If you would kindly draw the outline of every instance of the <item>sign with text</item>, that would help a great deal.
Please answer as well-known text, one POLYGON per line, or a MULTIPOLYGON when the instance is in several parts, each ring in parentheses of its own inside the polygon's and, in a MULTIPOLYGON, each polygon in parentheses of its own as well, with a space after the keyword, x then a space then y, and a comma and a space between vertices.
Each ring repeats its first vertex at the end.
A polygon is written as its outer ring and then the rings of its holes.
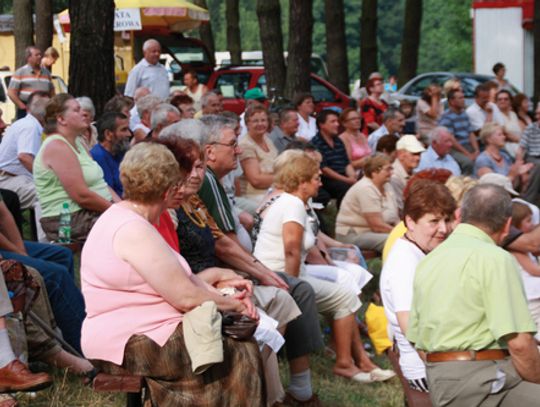
POLYGON ((124 9, 116 9, 115 12, 114 27, 114 31, 142 30, 141 16, 139 8, 128 8, 124 9))

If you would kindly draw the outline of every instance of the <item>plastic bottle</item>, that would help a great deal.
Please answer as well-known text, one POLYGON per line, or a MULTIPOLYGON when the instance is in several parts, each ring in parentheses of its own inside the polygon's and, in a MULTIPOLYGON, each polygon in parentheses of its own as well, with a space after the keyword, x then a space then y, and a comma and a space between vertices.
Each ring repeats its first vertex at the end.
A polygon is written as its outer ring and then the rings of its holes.
POLYGON ((64 243, 70 243, 71 239, 71 215, 68 202, 64 202, 61 209, 59 222, 58 237, 59 242, 64 243))

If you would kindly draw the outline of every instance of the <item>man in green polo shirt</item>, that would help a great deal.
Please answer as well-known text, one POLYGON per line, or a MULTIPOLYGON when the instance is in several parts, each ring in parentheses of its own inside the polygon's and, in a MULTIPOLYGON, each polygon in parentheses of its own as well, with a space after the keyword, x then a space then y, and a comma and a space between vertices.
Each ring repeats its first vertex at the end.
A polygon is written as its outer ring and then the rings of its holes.
POLYGON ((431 252, 418 266, 415 277, 413 301, 407 337, 420 350, 426 353, 427 377, 433 406, 471 407, 476 406, 527 406, 540 405, 540 356, 533 337, 536 327, 530 316, 520 276, 514 258, 498 246, 508 233, 511 218, 511 201, 507 192, 499 186, 484 184, 473 188, 465 195, 461 210, 461 223, 444 243, 431 252))

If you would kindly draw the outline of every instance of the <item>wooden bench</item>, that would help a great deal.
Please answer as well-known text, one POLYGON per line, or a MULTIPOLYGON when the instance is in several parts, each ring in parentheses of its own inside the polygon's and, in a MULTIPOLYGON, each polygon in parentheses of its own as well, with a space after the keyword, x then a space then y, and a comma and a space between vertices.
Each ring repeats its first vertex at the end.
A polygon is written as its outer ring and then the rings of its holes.
POLYGON ((113 392, 126 393, 127 397, 126 407, 142 407, 143 399, 143 391, 145 387, 144 377, 139 376, 121 375, 112 375, 104 373, 98 373, 92 382, 92 387, 94 391, 101 392, 113 392))
POLYGON ((406 406, 411 407, 433 407, 428 393, 421 392, 413 389, 409 386, 408 380, 404 377, 399 364, 399 353, 391 348, 387 350, 387 355, 389 359, 392 364, 394 370, 398 376, 401 382, 405 397, 405 402, 406 406))

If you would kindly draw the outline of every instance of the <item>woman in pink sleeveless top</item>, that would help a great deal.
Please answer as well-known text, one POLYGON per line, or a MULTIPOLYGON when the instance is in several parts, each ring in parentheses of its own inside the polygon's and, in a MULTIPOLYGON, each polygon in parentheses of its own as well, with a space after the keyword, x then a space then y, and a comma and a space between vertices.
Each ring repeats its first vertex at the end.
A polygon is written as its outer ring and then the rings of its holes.
POLYGON ((362 169, 365 158, 371 155, 372 151, 368 144, 366 136, 361 131, 362 118, 360 112, 353 108, 345 108, 340 116, 340 124, 345 128, 344 132, 339 135, 345 146, 350 162, 355 170, 360 170, 362 169))
POLYGON ((214 301, 219 310, 241 312, 252 317, 258 316, 246 290, 227 298, 192 274, 187 262, 166 243, 153 226, 167 206, 168 200, 179 185, 180 171, 174 156, 163 146, 150 143, 142 143, 133 147, 126 155, 120 167, 122 183, 126 200, 114 205, 102 214, 90 232, 82 253, 81 264, 82 291, 85 297, 87 316, 83 324, 81 344, 86 357, 105 372, 116 374, 127 373, 145 377, 153 405, 174 406, 263 406, 263 386, 258 348, 254 343, 235 341, 224 337, 225 362, 214 365, 201 375, 193 375, 190 358, 185 349, 182 326, 183 314, 207 301, 214 301))

